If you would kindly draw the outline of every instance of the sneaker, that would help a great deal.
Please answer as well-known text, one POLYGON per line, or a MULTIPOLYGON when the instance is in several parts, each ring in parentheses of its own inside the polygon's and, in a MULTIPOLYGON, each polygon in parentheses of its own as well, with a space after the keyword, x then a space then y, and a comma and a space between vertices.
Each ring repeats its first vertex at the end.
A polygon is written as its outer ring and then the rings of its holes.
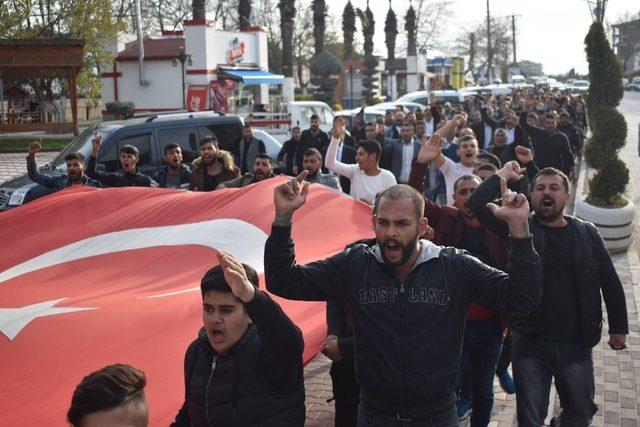
POLYGON ((512 378, 507 370, 497 374, 499 381, 501 387, 505 393, 510 394, 515 394, 516 390, 515 388, 515 384, 512 378))
POLYGON ((470 417, 472 409, 472 401, 463 397, 460 397, 457 401, 457 413, 459 421, 463 421, 470 417))

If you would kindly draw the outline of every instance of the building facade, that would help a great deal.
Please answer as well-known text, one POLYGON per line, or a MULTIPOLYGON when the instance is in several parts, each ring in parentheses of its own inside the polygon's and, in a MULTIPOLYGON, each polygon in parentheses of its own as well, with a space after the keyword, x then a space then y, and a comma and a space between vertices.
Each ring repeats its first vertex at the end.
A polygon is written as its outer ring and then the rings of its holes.
POLYGON ((145 38, 143 42, 144 51, 141 65, 138 44, 131 35, 120 34, 117 39, 107 44, 115 59, 111 69, 104 70, 101 74, 103 84, 102 93, 103 106, 112 101, 135 103, 135 111, 150 111, 154 112, 185 109, 194 111, 213 110, 241 114, 249 113, 263 104, 270 104, 269 85, 281 85, 285 77, 268 73, 267 35, 258 28, 250 28, 246 31, 233 32, 217 29, 212 21, 193 20, 184 22, 184 31, 168 32, 157 38, 145 38))

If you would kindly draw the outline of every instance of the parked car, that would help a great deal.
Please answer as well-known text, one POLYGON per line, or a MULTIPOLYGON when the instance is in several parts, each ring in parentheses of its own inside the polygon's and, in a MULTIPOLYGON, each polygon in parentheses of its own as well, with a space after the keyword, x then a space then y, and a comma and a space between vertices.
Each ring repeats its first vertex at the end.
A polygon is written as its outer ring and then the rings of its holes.
MULTIPOLYGON (((96 133, 101 136, 103 141, 98 154, 97 169, 112 172, 120 169, 119 150, 123 145, 132 145, 137 147, 140 152, 139 170, 147 175, 151 175, 163 166, 163 148, 170 143, 179 143, 182 149, 184 163, 188 164, 199 155, 199 141, 206 135, 214 135, 219 142, 219 148, 232 152, 237 152, 238 143, 242 137, 243 119, 237 116, 228 116, 213 112, 201 112, 197 113, 181 112, 177 113, 151 115, 147 117, 136 117, 128 120, 104 122, 89 127, 69 143, 53 161, 39 169, 46 174, 59 175, 66 173, 66 163, 63 157, 72 152, 81 152, 88 161, 92 148, 91 141, 96 133)), ((48 188, 32 182, 26 173, 0 185, 0 210, 10 209, 51 193, 48 188)))
POLYGON ((577 92, 582 93, 586 92, 589 88, 590 83, 586 80, 576 80, 571 87, 572 92, 577 92))
MULTIPOLYGON (((453 104, 459 104, 464 102, 464 97, 463 93, 457 90, 435 90, 431 92, 435 95, 437 104, 443 104, 446 102, 450 102, 453 104)), ((425 106, 429 105, 429 91, 419 91, 406 94, 400 97, 397 101, 406 101, 421 104, 425 106)))
POLYGON ((263 141, 265 145, 266 150, 266 154, 270 156, 272 160, 272 164, 275 166, 277 163, 277 156, 280 151, 283 145, 267 132, 263 130, 255 129, 254 128, 253 133, 256 138, 263 141))

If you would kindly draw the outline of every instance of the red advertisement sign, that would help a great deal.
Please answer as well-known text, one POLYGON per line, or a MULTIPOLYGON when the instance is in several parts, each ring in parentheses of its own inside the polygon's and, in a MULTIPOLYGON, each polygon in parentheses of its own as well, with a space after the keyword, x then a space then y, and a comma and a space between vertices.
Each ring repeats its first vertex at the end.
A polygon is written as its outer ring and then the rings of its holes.
POLYGON ((209 103, 209 107, 211 110, 223 112, 228 113, 228 103, 227 90, 229 85, 227 80, 217 80, 210 82, 209 103))
POLYGON ((204 111, 206 108, 207 102, 207 89, 208 89, 206 85, 189 85, 187 96, 186 105, 187 109, 191 111, 204 111))

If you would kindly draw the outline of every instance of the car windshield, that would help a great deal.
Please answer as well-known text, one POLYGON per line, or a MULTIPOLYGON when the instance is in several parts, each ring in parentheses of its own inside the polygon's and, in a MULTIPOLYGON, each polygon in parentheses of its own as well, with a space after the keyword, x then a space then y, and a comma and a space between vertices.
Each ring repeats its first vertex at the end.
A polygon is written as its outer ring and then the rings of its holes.
POLYGON ((574 82, 574 85, 577 86, 588 86, 589 84, 588 82, 584 81, 578 81, 574 82))
MULTIPOLYGON (((70 153, 75 152, 80 152, 88 162, 88 157, 91 152, 91 141, 95 135, 96 129, 100 124, 96 124, 91 126, 84 131, 70 142, 48 166, 46 167, 51 170, 66 170, 65 156, 70 153)), ((98 130, 98 132, 104 141, 106 135, 110 132, 103 128, 98 130)))

